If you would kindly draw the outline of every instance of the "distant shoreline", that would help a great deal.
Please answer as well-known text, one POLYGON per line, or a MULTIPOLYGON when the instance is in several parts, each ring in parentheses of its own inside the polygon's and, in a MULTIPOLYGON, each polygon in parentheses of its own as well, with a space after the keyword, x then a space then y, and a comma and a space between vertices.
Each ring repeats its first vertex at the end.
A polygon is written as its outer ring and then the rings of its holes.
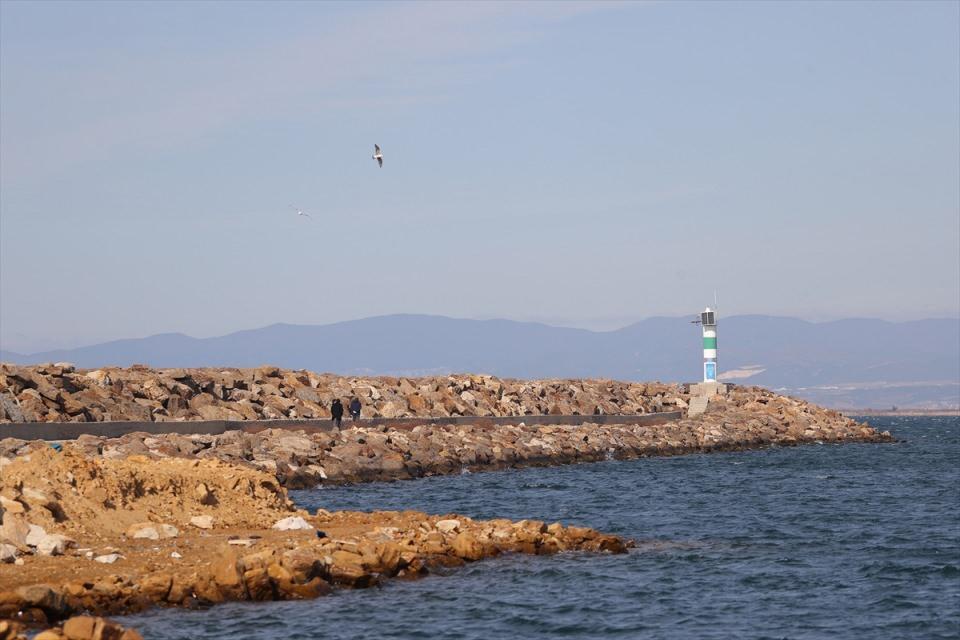
POLYGON ((866 409, 835 409, 846 416, 946 416, 960 416, 960 408, 956 409, 934 409, 930 410, 918 409, 900 409, 896 410, 866 409))

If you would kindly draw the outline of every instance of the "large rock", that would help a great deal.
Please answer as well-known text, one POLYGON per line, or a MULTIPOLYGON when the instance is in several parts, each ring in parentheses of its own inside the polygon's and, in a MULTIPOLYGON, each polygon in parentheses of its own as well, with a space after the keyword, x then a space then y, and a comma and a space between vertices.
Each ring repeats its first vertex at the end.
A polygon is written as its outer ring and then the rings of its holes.
POLYGON ((0 394, 0 412, 4 413, 9 421, 14 422, 25 422, 26 420, 22 411, 16 400, 11 394, 5 392, 0 394))
POLYGON ((16 546, 10 544, 0 543, 0 563, 12 563, 18 558, 18 550, 16 546))
POLYGON ((290 516, 276 522, 272 527, 274 529, 283 531, 296 530, 311 530, 315 528, 299 516, 290 516))
POLYGON ((157 540, 177 537, 179 533, 178 529, 172 525, 166 524, 158 524, 147 522, 131 525, 126 531, 127 538, 140 539, 157 540))
POLYGON ((0 525, 0 542, 6 542, 15 546, 24 547, 27 545, 27 538, 30 533, 30 526, 21 515, 7 511, 3 515, 2 525, 0 525))
POLYGON ((75 542, 71 539, 63 535, 57 534, 46 534, 40 542, 36 545, 37 553, 44 556, 55 556, 62 555, 71 547, 75 546, 75 542))

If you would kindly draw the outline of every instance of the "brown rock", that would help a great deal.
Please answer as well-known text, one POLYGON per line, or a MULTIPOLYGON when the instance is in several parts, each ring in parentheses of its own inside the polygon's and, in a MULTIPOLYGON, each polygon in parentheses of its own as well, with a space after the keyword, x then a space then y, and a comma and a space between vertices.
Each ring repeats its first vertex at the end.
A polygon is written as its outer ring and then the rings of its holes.
POLYGON ((91 616, 75 616, 66 621, 63 626, 63 634, 70 640, 95 640, 95 635, 98 619, 91 616))
POLYGON ((225 595, 232 598, 239 598, 243 592, 243 579, 236 554, 231 551, 225 553, 221 558, 212 564, 211 569, 211 576, 220 591, 225 595))
POLYGON ((0 619, 0 640, 19 640, 26 637, 25 634, 26 627, 20 623, 9 620, 4 620, 0 619))
POLYGON ((472 561, 479 560, 484 557, 484 546, 471 532, 461 532, 453 540, 451 544, 451 549, 456 556, 465 560, 472 561))
POLYGON ((266 568, 258 567, 244 572, 243 579, 248 594, 250 599, 256 601, 262 601, 271 600, 275 598, 274 586, 266 568))

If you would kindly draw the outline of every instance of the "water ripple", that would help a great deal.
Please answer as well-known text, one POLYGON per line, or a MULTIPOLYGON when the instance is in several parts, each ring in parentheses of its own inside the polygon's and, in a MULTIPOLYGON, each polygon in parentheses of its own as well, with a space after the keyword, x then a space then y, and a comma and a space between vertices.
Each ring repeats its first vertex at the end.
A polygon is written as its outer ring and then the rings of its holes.
POLYGON ((412 582, 394 581, 379 589, 340 592, 317 601, 222 605, 205 612, 157 610, 126 619, 153 639, 400 638, 690 638, 960 638, 960 420, 953 418, 871 418, 870 423, 904 440, 896 445, 834 445, 621 461, 463 475, 295 492, 294 499, 308 509, 418 509, 437 514, 456 512, 479 518, 533 518, 591 526, 638 539, 638 547, 625 556, 568 553, 547 557, 508 555, 451 571, 449 575, 412 582))

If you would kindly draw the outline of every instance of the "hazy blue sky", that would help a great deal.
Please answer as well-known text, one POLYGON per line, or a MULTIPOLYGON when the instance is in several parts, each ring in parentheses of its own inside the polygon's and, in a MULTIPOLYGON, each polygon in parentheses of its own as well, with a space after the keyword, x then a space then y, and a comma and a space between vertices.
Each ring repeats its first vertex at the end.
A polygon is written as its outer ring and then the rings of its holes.
POLYGON ((0 339, 5 349, 31 350, 176 330, 203 337, 275 322, 320 323, 399 311, 540 320, 573 326, 614 327, 645 316, 695 313, 720 291, 721 312, 794 315, 814 319, 869 315, 893 320, 960 314, 960 2, 532 3, 391 3, 3 2, 0 7, 0 339), (374 141, 384 148, 383 170, 371 158, 374 141), (314 220, 298 218, 289 204, 305 207, 314 220))

